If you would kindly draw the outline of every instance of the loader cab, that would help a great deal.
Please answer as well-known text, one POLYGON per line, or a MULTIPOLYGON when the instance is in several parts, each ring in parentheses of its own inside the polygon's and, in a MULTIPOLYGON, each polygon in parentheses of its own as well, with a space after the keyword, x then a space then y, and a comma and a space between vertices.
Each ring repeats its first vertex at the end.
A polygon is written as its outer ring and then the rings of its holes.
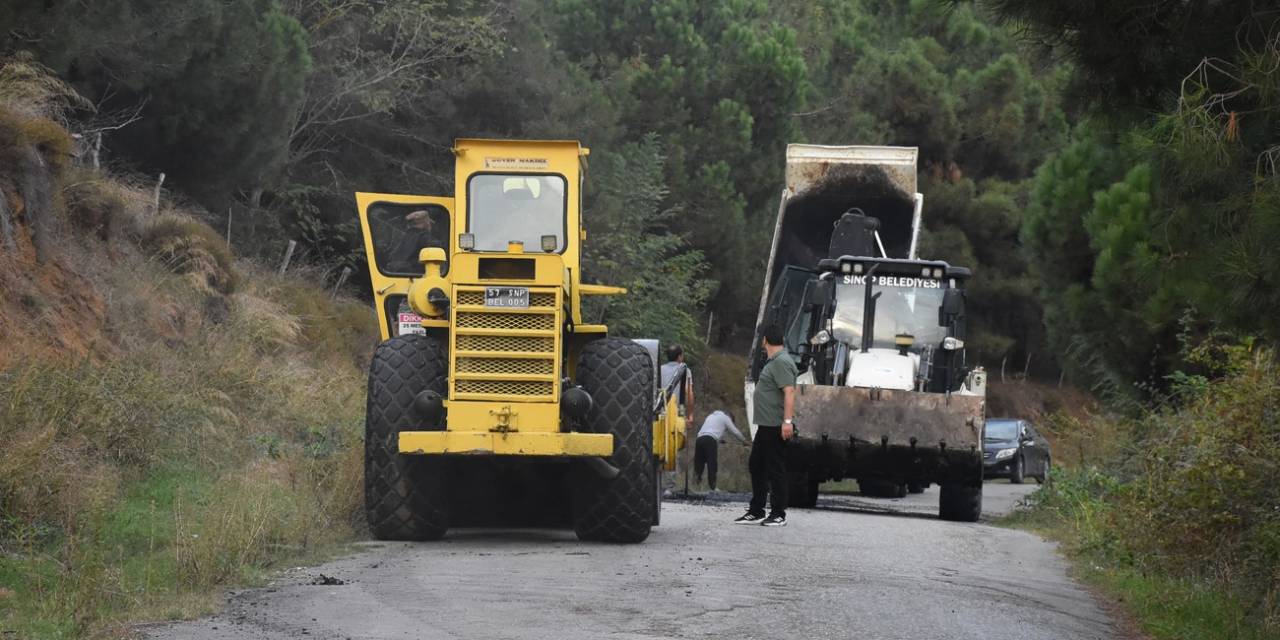
MULTIPOLYGON (((449 308, 455 303, 453 285, 507 285, 555 287, 562 291, 572 324, 582 324, 578 296, 569 294, 580 284, 581 192, 588 150, 575 141, 522 141, 460 139, 455 142, 455 197, 357 192, 356 198, 383 341, 406 333, 443 332, 449 329, 449 308)), ((520 304, 523 298, 498 292, 493 301, 520 304)))
POLYGON ((459 220, 455 249, 458 256, 474 256, 465 260, 479 265, 483 258, 492 258, 499 254, 527 256, 555 256, 562 267, 577 272, 580 260, 582 184, 589 150, 572 141, 519 141, 460 139, 455 142, 456 170, 455 192, 458 196, 459 220))
POLYGON ((820 261, 817 271, 787 267, 775 288, 771 309, 773 319, 786 327, 787 346, 803 372, 808 372, 817 384, 937 391, 955 390, 964 376, 965 285, 971 272, 944 262, 843 256, 820 261))

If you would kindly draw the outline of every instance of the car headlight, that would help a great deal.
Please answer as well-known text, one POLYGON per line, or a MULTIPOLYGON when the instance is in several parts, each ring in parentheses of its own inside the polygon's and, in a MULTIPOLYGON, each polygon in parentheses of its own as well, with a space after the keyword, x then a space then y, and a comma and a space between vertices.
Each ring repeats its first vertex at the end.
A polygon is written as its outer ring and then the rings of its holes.
POLYGON ((996 460, 999 460, 1011 457, 1017 452, 1017 448, 1010 448, 999 450, 995 456, 996 460))

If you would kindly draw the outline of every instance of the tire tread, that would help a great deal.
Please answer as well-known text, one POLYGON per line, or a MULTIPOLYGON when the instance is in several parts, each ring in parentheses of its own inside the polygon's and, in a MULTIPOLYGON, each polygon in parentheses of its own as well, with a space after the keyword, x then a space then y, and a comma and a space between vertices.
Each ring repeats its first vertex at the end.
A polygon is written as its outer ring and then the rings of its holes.
POLYGON ((424 425, 414 416, 413 403, 418 393, 429 388, 444 394, 447 368, 444 349, 436 338, 420 335, 395 336, 379 345, 371 362, 368 384, 365 443, 365 509, 367 522, 374 537, 383 540, 428 540, 441 538, 448 529, 448 516, 444 494, 442 461, 420 456, 402 456, 397 449, 399 431, 415 429, 442 429, 443 425, 424 425))
POLYGON ((604 338, 590 343, 583 348, 577 372, 578 382, 593 398, 593 406, 585 422, 589 431, 614 434, 615 450, 609 461, 622 472, 613 480, 602 480, 585 471, 579 474, 574 486, 574 529, 579 538, 584 540, 617 543, 638 543, 647 539, 655 519, 656 473, 652 449, 653 362, 647 350, 629 339, 604 338))

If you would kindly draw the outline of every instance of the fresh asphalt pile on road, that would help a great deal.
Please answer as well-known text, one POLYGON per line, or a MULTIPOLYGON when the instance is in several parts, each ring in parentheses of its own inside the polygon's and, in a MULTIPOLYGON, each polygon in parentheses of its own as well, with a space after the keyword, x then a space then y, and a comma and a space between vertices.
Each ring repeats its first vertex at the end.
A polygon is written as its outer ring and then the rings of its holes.
MULTIPOLYGON (((458 530, 435 544, 367 543, 351 556, 319 567, 286 571, 269 587, 232 594, 223 613, 204 620, 143 629, 148 638, 171 640, 466 638, 807 638, 954 638, 1095 639, 1115 637, 1117 630, 1089 593, 1071 581, 1053 546, 1028 533, 985 525, 944 522, 928 515, 937 500, 936 489, 902 500, 873 500, 850 496, 825 497, 816 510, 793 510, 788 528, 729 525, 742 503, 716 497, 702 504, 667 503, 663 523, 644 544, 626 546, 578 543, 571 532, 531 530, 458 530)), ((998 511, 1034 488, 988 484, 987 512, 998 511)))

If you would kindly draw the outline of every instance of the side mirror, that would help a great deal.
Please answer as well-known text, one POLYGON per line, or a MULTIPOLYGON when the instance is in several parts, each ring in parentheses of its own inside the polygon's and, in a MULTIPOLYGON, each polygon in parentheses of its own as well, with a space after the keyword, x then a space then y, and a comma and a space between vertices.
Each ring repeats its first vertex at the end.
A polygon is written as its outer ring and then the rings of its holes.
POLYGON ((965 310, 965 295, 964 291, 960 289, 949 288, 944 290, 942 303, 939 309, 939 326, 947 326, 953 320, 964 316, 965 310))
POLYGON ((832 282, 828 280, 818 280, 811 281, 810 286, 806 289, 805 304, 805 310, 812 311, 821 308, 828 303, 832 296, 832 282))

